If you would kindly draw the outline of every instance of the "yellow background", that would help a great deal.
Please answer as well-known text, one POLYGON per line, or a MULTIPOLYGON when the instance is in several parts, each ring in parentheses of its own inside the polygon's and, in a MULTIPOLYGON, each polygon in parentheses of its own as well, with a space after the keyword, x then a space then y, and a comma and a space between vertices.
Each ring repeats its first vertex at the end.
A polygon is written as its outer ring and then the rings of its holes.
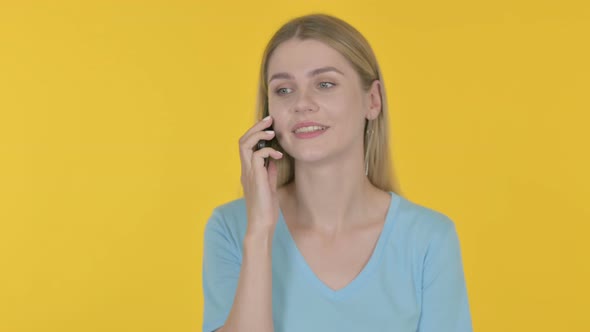
POLYGON ((258 66, 265 43, 282 23, 298 15, 321 12, 339 16, 358 28, 372 44, 382 67, 390 105, 394 159, 405 197, 445 213, 455 221, 460 236, 475 331, 590 331, 589 300, 590 209, 589 106, 589 5, 562 1, 365 1, 345 3, 341 1, 92 1, 2 1, 0 5, 0 331, 200 331, 202 320, 201 260, 203 227, 213 207, 241 196, 237 140, 253 121, 258 66))

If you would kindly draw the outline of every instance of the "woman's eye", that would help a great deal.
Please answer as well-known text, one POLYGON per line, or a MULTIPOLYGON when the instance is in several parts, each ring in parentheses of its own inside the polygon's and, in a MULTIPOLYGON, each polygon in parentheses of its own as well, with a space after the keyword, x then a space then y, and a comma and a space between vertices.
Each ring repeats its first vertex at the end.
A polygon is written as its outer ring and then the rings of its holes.
POLYGON ((286 94, 290 92, 291 89, 287 88, 280 88, 276 90, 276 93, 280 95, 286 94))
POLYGON ((328 82, 321 82, 319 83, 320 87, 325 88, 329 88, 335 85, 334 83, 328 82))

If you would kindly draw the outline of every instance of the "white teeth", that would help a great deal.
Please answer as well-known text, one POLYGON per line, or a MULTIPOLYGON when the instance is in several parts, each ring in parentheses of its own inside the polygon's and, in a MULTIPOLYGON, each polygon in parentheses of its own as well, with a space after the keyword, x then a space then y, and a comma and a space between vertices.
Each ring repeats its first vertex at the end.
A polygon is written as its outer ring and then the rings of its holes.
POLYGON ((302 133, 315 131, 320 130, 325 130, 326 128, 327 127, 315 126, 308 126, 306 127, 302 127, 295 130, 295 133, 302 133))

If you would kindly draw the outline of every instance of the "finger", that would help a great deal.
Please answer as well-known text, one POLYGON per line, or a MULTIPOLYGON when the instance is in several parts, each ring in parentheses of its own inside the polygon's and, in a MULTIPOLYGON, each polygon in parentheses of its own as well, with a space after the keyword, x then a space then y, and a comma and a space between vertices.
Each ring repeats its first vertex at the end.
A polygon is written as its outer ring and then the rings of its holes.
POLYGON ((269 176, 268 169, 264 167, 264 162, 265 158, 269 158, 269 163, 268 167, 271 167, 271 163, 273 163, 273 159, 279 159, 283 157, 282 153, 271 148, 264 148, 260 150, 255 152, 252 157, 252 169, 250 170, 250 174, 253 174, 253 179, 259 188, 267 188, 273 190, 269 181, 269 176))
POLYGON ((279 159, 283 157, 283 155, 281 152, 274 149, 270 147, 260 149, 252 154, 251 166, 254 168, 264 168, 264 158, 268 158, 279 159))
POLYGON ((272 159, 269 160, 268 171, 268 180, 270 187, 271 191, 276 194, 277 187, 277 183, 278 171, 276 162, 272 159))
POLYGON ((260 140, 270 140, 275 137, 276 133, 275 131, 271 130, 265 130, 263 131, 256 132, 252 134, 248 137, 248 138, 244 140, 241 146, 240 145, 241 150, 250 151, 256 151, 257 149, 257 145, 260 140))
POLYGON ((252 134, 248 139, 241 143, 240 148, 240 154, 243 165, 246 170, 250 168, 251 164, 252 155, 257 148, 257 145, 260 140, 270 140, 277 134, 273 131, 260 131, 252 134))
POLYGON ((240 144, 245 141, 254 133, 261 131, 266 128, 267 128, 272 125, 273 121, 273 117, 268 116, 267 117, 259 121, 255 124, 248 130, 244 133, 240 139, 240 144))

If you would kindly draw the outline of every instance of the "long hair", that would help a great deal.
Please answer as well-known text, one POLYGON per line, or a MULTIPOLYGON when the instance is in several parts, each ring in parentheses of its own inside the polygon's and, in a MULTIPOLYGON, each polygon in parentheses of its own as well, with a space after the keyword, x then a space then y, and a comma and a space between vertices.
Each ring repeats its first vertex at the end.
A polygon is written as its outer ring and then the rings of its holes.
MULTIPOLYGON (((353 27, 341 19, 325 14, 313 14, 295 18, 284 24, 271 38, 264 51, 261 63, 260 71, 258 95, 256 107, 256 122, 269 115, 268 104, 268 87, 267 82, 268 68, 268 61, 277 47, 282 43, 291 39, 297 38, 301 40, 312 39, 322 42, 336 50, 348 60, 361 78, 362 87, 365 91, 369 90, 374 80, 380 80, 382 109, 377 118, 373 120, 366 119, 364 144, 365 162, 368 167, 368 177, 372 184, 384 191, 392 191, 401 195, 399 184, 394 175, 394 171, 390 156, 389 141, 388 109, 384 83, 376 58, 367 40, 353 27)), ((280 187, 294 181, 294 159, 273 139, 273 148, 283 152, 283 158, 275 160, 278 170, 277 186, 280 187)))

